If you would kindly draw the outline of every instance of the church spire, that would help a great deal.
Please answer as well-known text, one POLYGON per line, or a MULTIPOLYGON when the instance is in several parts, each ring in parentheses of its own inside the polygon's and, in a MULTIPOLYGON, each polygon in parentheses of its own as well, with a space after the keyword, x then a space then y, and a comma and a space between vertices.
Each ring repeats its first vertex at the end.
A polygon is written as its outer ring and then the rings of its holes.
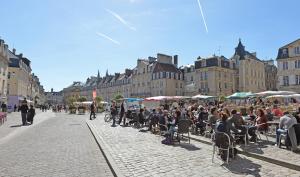
POLYGON ((240 59, 244 59, 245 54, 246 56, 245 46, 242 44, 241 39, 242 38, 239 38, 239 42, 237 47, 235 49, 235 55, 239 55, 240 57, 240 59))
POLYGON ((108 68, 106 72, 106 77, 108 77, 109 76, 108 72, 108 68))

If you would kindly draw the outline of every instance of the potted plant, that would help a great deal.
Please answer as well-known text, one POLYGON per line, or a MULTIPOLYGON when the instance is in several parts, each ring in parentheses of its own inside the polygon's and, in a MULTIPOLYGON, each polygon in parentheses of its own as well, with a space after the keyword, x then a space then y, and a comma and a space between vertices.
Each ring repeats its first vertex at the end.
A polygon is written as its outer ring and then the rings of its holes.
POLYGON ((74 105, 70 105, 69 108, 70 115, 71 114, 76 114, 76 107, 74 105))
POLYGON ((102 104, 103 98, 98 96, 95 98, 96 106, 97 104, 97 111, 96 109, 97 113, 101 113, 104 112, 104 108, 103 103, 102 104))
POLYGON ((78 114, 85 114, 86 108, 82 105, 81 104, 78 108, 78 114))

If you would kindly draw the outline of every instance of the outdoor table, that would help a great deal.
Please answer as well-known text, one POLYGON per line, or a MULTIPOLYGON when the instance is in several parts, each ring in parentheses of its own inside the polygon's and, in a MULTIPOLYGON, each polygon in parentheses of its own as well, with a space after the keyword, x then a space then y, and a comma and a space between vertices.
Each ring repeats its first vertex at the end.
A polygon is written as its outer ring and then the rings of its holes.
POLYGON ((272 128, 271 130, 273 130, 270 132, 275 133, 276 133, 276 131, 279 127, 280 122, 278 121, 268 121, 267 124, 271 126, 275 126, 275 129, 272 128))

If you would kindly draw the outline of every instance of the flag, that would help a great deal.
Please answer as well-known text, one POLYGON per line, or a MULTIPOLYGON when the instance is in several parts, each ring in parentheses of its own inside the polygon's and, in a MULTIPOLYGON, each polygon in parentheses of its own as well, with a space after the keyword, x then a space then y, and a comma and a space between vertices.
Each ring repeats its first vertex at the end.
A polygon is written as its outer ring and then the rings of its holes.
POLYGON ((92 95, 94 100, 97 96, 97 94, 96 89, 94 89, 92 95))

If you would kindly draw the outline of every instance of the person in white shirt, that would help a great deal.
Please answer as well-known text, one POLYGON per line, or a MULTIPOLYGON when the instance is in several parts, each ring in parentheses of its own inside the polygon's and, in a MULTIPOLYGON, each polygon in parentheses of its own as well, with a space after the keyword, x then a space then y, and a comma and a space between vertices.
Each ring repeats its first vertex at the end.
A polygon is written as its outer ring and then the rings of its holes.
POLYGON ((292 147, 292 151, 299 151, 299 149, 297 147, 297 140, 294 128, 293 126, 296 124, 297 124, 297 122, 296 118, 289 114, 289 112, 284 112, 284 116, 283 116, 280 118, 279 129, 276 130, 276 142, 278 146, 280 144, 279 140, 279 136, 284 133, 289 133, 289 136, 291 141, 292 147))

